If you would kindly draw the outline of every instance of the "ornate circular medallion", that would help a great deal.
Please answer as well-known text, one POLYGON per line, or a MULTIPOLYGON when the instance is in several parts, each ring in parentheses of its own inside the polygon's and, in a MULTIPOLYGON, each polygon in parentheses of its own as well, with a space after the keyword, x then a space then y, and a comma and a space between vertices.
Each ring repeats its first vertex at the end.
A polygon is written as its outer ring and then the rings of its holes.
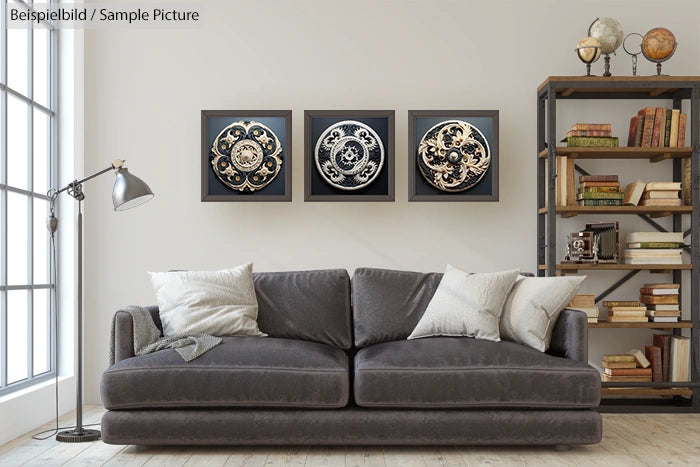
POLYGON ((381 139, 373 129, 362 122, 347 120, 332 124, 323 132, 317 142, 314 156, 317 169, 325 181, 334 187, 344 190, 355 190, 363 188, 373 182, 379 174, 384 163, 384 148, 381 139))
POLYGON ((275 133, 266 126, 260 123, 252 121, 239 121, 229 125, 221 131, 214 141, 211 150, 214 155, 211 160, 212 168, 219 179, 230 188, 240 191, 253 191, 260 190, 271 182, 280 171, 282 164, 282 149, 281 144, 275 133))
POLYGON ((452 192, 458 192, 466 190, 478 184, 490 166, 491 158, 490 148, 486 139, 479 129, 469 123, 458 120, 448 120, 435 125, 427 131, 419 143, 417 153, 417 161, 419 169, 424 178, 433 186, 443 191, 452 192))

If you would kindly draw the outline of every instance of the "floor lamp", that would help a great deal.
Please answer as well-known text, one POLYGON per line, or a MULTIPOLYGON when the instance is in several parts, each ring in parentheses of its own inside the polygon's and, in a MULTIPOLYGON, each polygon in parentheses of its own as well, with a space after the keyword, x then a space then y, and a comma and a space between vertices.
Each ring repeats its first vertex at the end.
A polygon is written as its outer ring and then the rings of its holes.
POLYGON ((47 226, 51 235, 55 234, 58 222, 54 214, 55 201, 60 193, 65 191, 78 202, 77 224, 78 246, 78 281, 77 285, 78 355, 76 391, 77 404, 76 409, 76 424, 74 429, 59 432, 56 436, 56 441, 67 442, 84 442, 98 440, 101 435, 100 430, 84 429, 82 423, 82 404, 83 366, 83 270, 82 211, 82 202, 85 197, 82 188, 82 184, 87 181, 112 170, 115 172, 116 178, 112 194, 112 198, 115 211, 121 211, 135 207, 151 199, 154 195, 146 183, 137 177, 129 173, 124 166, 125 161, 117 159, 107 168, 97 172, 81 180, 75 180, 59 190, 53 190, 49 191, 50 205, 50 214, 47 220, 47 226))

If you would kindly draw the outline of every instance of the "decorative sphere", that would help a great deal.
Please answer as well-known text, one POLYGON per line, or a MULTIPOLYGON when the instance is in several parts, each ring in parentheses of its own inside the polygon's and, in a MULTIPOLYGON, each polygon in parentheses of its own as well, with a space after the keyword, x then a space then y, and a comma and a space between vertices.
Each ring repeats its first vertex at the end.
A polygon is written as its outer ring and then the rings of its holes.
POLYGON ((612 18, 599 18, 590 25, 589 32, 589 36, 600 41, 602 48, 601 52, 605 54, 613 53, 622 43, 624 34, 620 23, 616 20, 612 18))
POLYGON ((592 63, 598 60, 601 54, 601 50, 602 46, 600 42, 596 39, 591 37, 585 37, 578 42, 576 48, 577 54, 581 61, 585 63, 592 63))
POLYGON ((673 53, 677 45, 675 37, 669 29, 661 28, 654 28, 645 34, 642 41, 642 52, 646 58, 652 61, 662 61, 670 57, 673 53))

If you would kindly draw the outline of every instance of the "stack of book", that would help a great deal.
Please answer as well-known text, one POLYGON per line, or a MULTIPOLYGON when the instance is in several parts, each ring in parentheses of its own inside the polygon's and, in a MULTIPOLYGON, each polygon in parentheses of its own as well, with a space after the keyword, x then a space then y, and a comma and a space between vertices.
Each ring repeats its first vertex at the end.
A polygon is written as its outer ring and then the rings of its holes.
POLYGON ((652 382, 652 369, 649 362, 639 350, 634 349, 626 354, 620 354, 604 355, 601 365, 604 369, 602 377, 602 381, 607 382, 652 382))
POLYGON ((607 318, 607 322, 646 322, 648 321, 646 313, 647 309, 645 305, 636 301, 604 301, 602 306, 606 307, 608 313, 607 318))
POLYGON ((645 284, 640 290, 640 302, 644 304, 647 308, 646 314, 651 322, 678 322, 680 317, 679 300, 679 284, 669 283, 667 284, 645 284))
POLYGON ((600 124, 578 123, 573 125, 571 130, 567 133, 566 138, 562 139, 562 142, 566 142, 568 147, 618 147, 619 143, 618 138, 612 136, 611 124, 600 124))
POLYGON ((650 362, 650 368, 652 372, 652 382, 674 381, 678 381, 682 382, 689 381, 689 372, 690 350, 689 346, 690 340, 686 337, 667 334, 654 334, 652 342, 653 345, 645 346, 645 356, 650 362))
POLYGON ((677 109, 647 107, 642 109, 634 116, 630 119, 630 123, 627 146, 632 147, 681 147, 685 146, 686 114, 677 109))
POLYGON ((589 323, 598 323, 599 310, 595 303, 595 294, 578 294, 572 299, 567 308, 579 311, 585 312, 589 323))
POLYGON ((641 197, 640 206, 681 206, 681 200, 679 196, 681 189, 681 182, 651 182, 646 185, 641 197))
POLYGON ((683 264, 681 244, 683 244, 683 232, 632 232, 627 235, 626 239, 628 248, 624 250, 622 255, 623 263, 628 264, 683 264))
POLYGON ((621 206, 624 195, 621 189, 617 175, 583 175, 578 178, 580 183, 577 196, 577 204, 580 206, 621 206))

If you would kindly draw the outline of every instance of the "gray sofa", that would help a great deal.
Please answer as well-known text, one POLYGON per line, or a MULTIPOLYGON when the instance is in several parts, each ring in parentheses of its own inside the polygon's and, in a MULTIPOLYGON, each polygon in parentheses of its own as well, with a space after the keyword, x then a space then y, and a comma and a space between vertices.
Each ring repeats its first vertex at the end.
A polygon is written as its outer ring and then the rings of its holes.
MULTIPOLYGON (((329 270, 254 274, 254 279, 259 306, 258 327, 270 337, 225 337, 223 343, 187 364, 173 349, 134 357, 131 315, 122 311, 115 316, 115 363, 102 375, 101 394, 106 410, 102 420, 102 435, 104 443, 148 445, 173 444, 277 444, 368 444, 497 444, 564 445, 599 443, 602 433, 600 414, 595 411, 600 399, 600 375, 587 364, 587 326, 585 314, 565 309, 557 322, 547 354, 509 341, 496 342, 458 337, 436 337, 406 340, 425 310, 441 278, 441 274, 362 268, 355 271, 352 282, 346 270, 329 270)), ((160 327, 157 307, 150 308, 155 323, 160 327)))

